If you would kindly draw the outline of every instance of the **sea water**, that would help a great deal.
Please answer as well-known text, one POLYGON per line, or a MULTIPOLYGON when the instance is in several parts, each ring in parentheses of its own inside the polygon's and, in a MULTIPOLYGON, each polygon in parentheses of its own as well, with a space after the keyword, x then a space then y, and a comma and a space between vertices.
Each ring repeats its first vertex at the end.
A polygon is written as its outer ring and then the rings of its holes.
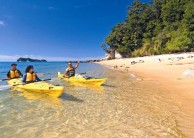
MULTIPOLYGON (((18 138, 71 138, 96 138, 147 137, 182 137, 193 136, 192 125, 193 118, 181 111, 181 103, 176 100, 175 96, 165 91, 160 89, 156 82, 155 82, 154 90, 151 85, 146 85, 139 80, 135 79, 129 74, 123 72, 111 70, 96 64, 91 64, 85 63, 80 65, 76 72, 81 73, 86 72, 86 75, 96 77, 105 77, 109 79, 102 87, 92 87, 81 85, 77 85, 65 82, 57 78, 57 72, 64 72, 67 66, 67 64, 63 62, 49 62, 45 63, 17 63, 21 72, 24 73, 26 66, 33 65, 40 79, 54 78, 49 82, 58 85, 62 85, 66 88, 64 94, 59 98, 53 98, 43 94, 30 92, 23 92, 8 90, 0 91, 0 137, 7 138, 17 137, 18 138), (181 123, 181 119, 188 120, 189 126, 181 123)), ((0 79, 5 78, 11 63, 0 63, 0 79)), ((1 82, 1 85, 5 85, 7 82, 1 82)))

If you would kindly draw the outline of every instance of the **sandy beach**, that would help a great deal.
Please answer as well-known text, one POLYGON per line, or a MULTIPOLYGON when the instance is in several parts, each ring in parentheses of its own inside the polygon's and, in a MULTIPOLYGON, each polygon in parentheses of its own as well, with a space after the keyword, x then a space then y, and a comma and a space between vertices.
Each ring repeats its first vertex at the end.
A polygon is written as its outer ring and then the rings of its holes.
MULTIPOLYGON (((129 73, 133 75, 131 76, 136 76, 138 81, 144 82, 145 84, 148 83, 151 85, 157 85, 165 89, 166 91, 167 92, 177 96, 175 100, 180 101, 182 107, 181 111, 182 110, 187 114, 194 117, 194 109, 193 104, 194 106, 194 73, 192 69, 194 69, 194 53, 188 53, 184 54, 180 54, 162 55, 146 57, 133 58, 119 59, 103 61, 99 62, 99 64, 106 66, 109 68, 123 71, 123 73, 129 73)), ((182 119, 182 123, 186 123, 187 121, 182 119)), ((191 122, 190 124, 190 128, 194 127, 191 122)), ((194 121, 194 120, 190 120, 190 122, 194 121)), ((189 132, 187 133, 191 133, 193 132, 189 132)))
POLYGON ((165 55, 155 56, 145 57, 133 58, 119 59, 103 61, 102 61, 98 63, 106 66, 110 68, 132 73, 137 76, 138 80, 147 81, 157 81, 162 85, 170 89, 174 89, 178 92, 184 92, 184 95, 190 96, 194 99, 194 72, 192 72, 194 68, 194 53, 190 54, 179 54, 165 55))

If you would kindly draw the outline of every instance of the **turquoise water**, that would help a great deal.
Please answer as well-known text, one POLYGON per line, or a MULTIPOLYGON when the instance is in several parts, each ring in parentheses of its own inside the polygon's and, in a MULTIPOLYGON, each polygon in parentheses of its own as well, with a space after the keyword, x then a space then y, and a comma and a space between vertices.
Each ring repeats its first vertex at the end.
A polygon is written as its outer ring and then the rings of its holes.
MULTIPOLYGON (((52 77, 50 78, 57 77, 57 73, 58 71, 63 73, 67 67, 67 63, 61 62, 56 62, 38 63, 39 62, 33 63, 28 63, 30 62, 23 63, 19 62, 21 63, 17 63, 17 68, 23 73, 25 72, 25 68, 29 65, 33 65, 35 69, 35 71, 40 75, 40 79, 41 77, 43 78, 52 77)), ((99 77, 103 75, 98 73, 99 70, 102 70, 102 68, 99 68, 99 65, 93 64, 82 63, 77 70, 77 73, 80 73, 87 72, 87 75, 91 75, 95 77, 99 77)), ((10 68, 11 63, 9 62, 0 62, 0 79, 6 78, 6 75, 10 68)))
MULTIPOLYGON (((191 135, 193 134, 191 121, 192 123, 193 119, 192 116, 186 115, 181 109, 181 104, 175 100, 177 96, 159 89, 159 86, 157 82, 154 83, 155 87, 149 85, 145 85, 142 82, 130 77, 132 75, 121 72, 110 70, 96 64, 81 64, 77 71, 78 72, 87 72, 87 76, 102 77, 106 77, 109 79, 103 87, 90 87, 68 83, 56 78, 58 71, 63 72, 67 66, 62 62, 49 62, 47 63, 18 63, 18 68, 23 72, 27 65, 33 65, 40 78, 55 78, 49 83, 64 85, 65 89, 65 93, 59 98, 53 98, 37 93, 13 91, 12 90, 0 91, 0 137, 6 138, 10 138, 14 137, 19 138, 65 138, 63 137, 72 138, 97 138, 144 137, 186 137, 185 131, 186 132, 191 135), (181 120, 185 120, 185 124, 181 124, 181 120), (182 127, 187 130, 182 131, 182 127)), ((9 69, 10 63, 0 63, 0 79, 4 78, 9 69)), ((0 84, 4 85, 7 82, 3 82, 0 84)))

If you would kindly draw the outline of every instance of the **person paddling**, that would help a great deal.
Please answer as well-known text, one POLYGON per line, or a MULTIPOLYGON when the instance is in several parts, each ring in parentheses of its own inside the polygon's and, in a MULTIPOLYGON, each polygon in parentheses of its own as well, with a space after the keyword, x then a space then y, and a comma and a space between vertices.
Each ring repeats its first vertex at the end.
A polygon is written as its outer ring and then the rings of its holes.
POLYGON ((34 67, 32 66, 28 66, 25 71, 26 74, 24 76, 22 82, 25 83, 31 83, 35 82, 42 81, 42 80, 38 78, 37 74, 34 72, 34 67))
POLYGON ((64 77, 71 77, 75 76, 75 70, 79 67, 80 61, 78 61, 75 67, 73 67, 71 62, 68 63, 68 68, 66 70, 64 74, 64 77))
POLYGON ((17 64, 11 64, 11 69, 7 74, 7 78, 8 80, 18 78, 23 77, 23 75, 20 71, 20 70, 17 69, 17 64))

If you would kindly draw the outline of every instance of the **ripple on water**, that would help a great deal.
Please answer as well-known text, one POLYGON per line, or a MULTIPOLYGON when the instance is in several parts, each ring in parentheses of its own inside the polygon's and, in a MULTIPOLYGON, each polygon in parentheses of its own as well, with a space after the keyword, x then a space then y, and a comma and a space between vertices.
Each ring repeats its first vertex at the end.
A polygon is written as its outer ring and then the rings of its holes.
POLYGON ((96 92, 96 90, 81 86, 76 86, 69 84, 65 84, 66 90, 60 99, 54 99, 41 95, 42 96, 32 93, 22 93, 14 92, 7 94, 4 98, 0 98, 0 124, 1 122, 0 131, 0 137, 55 137, 59 138, 68 137, 126 137, 185 137, 179 126, 178 117, 179 119, 180 103, 178 103, 169 95, 166 92, 159 89, 154 89, 146 85, 146 86, 141 82, 128 77, 119 72, 108 70, 110 71, 103 72, 109 79, 102 92, 96 92))

